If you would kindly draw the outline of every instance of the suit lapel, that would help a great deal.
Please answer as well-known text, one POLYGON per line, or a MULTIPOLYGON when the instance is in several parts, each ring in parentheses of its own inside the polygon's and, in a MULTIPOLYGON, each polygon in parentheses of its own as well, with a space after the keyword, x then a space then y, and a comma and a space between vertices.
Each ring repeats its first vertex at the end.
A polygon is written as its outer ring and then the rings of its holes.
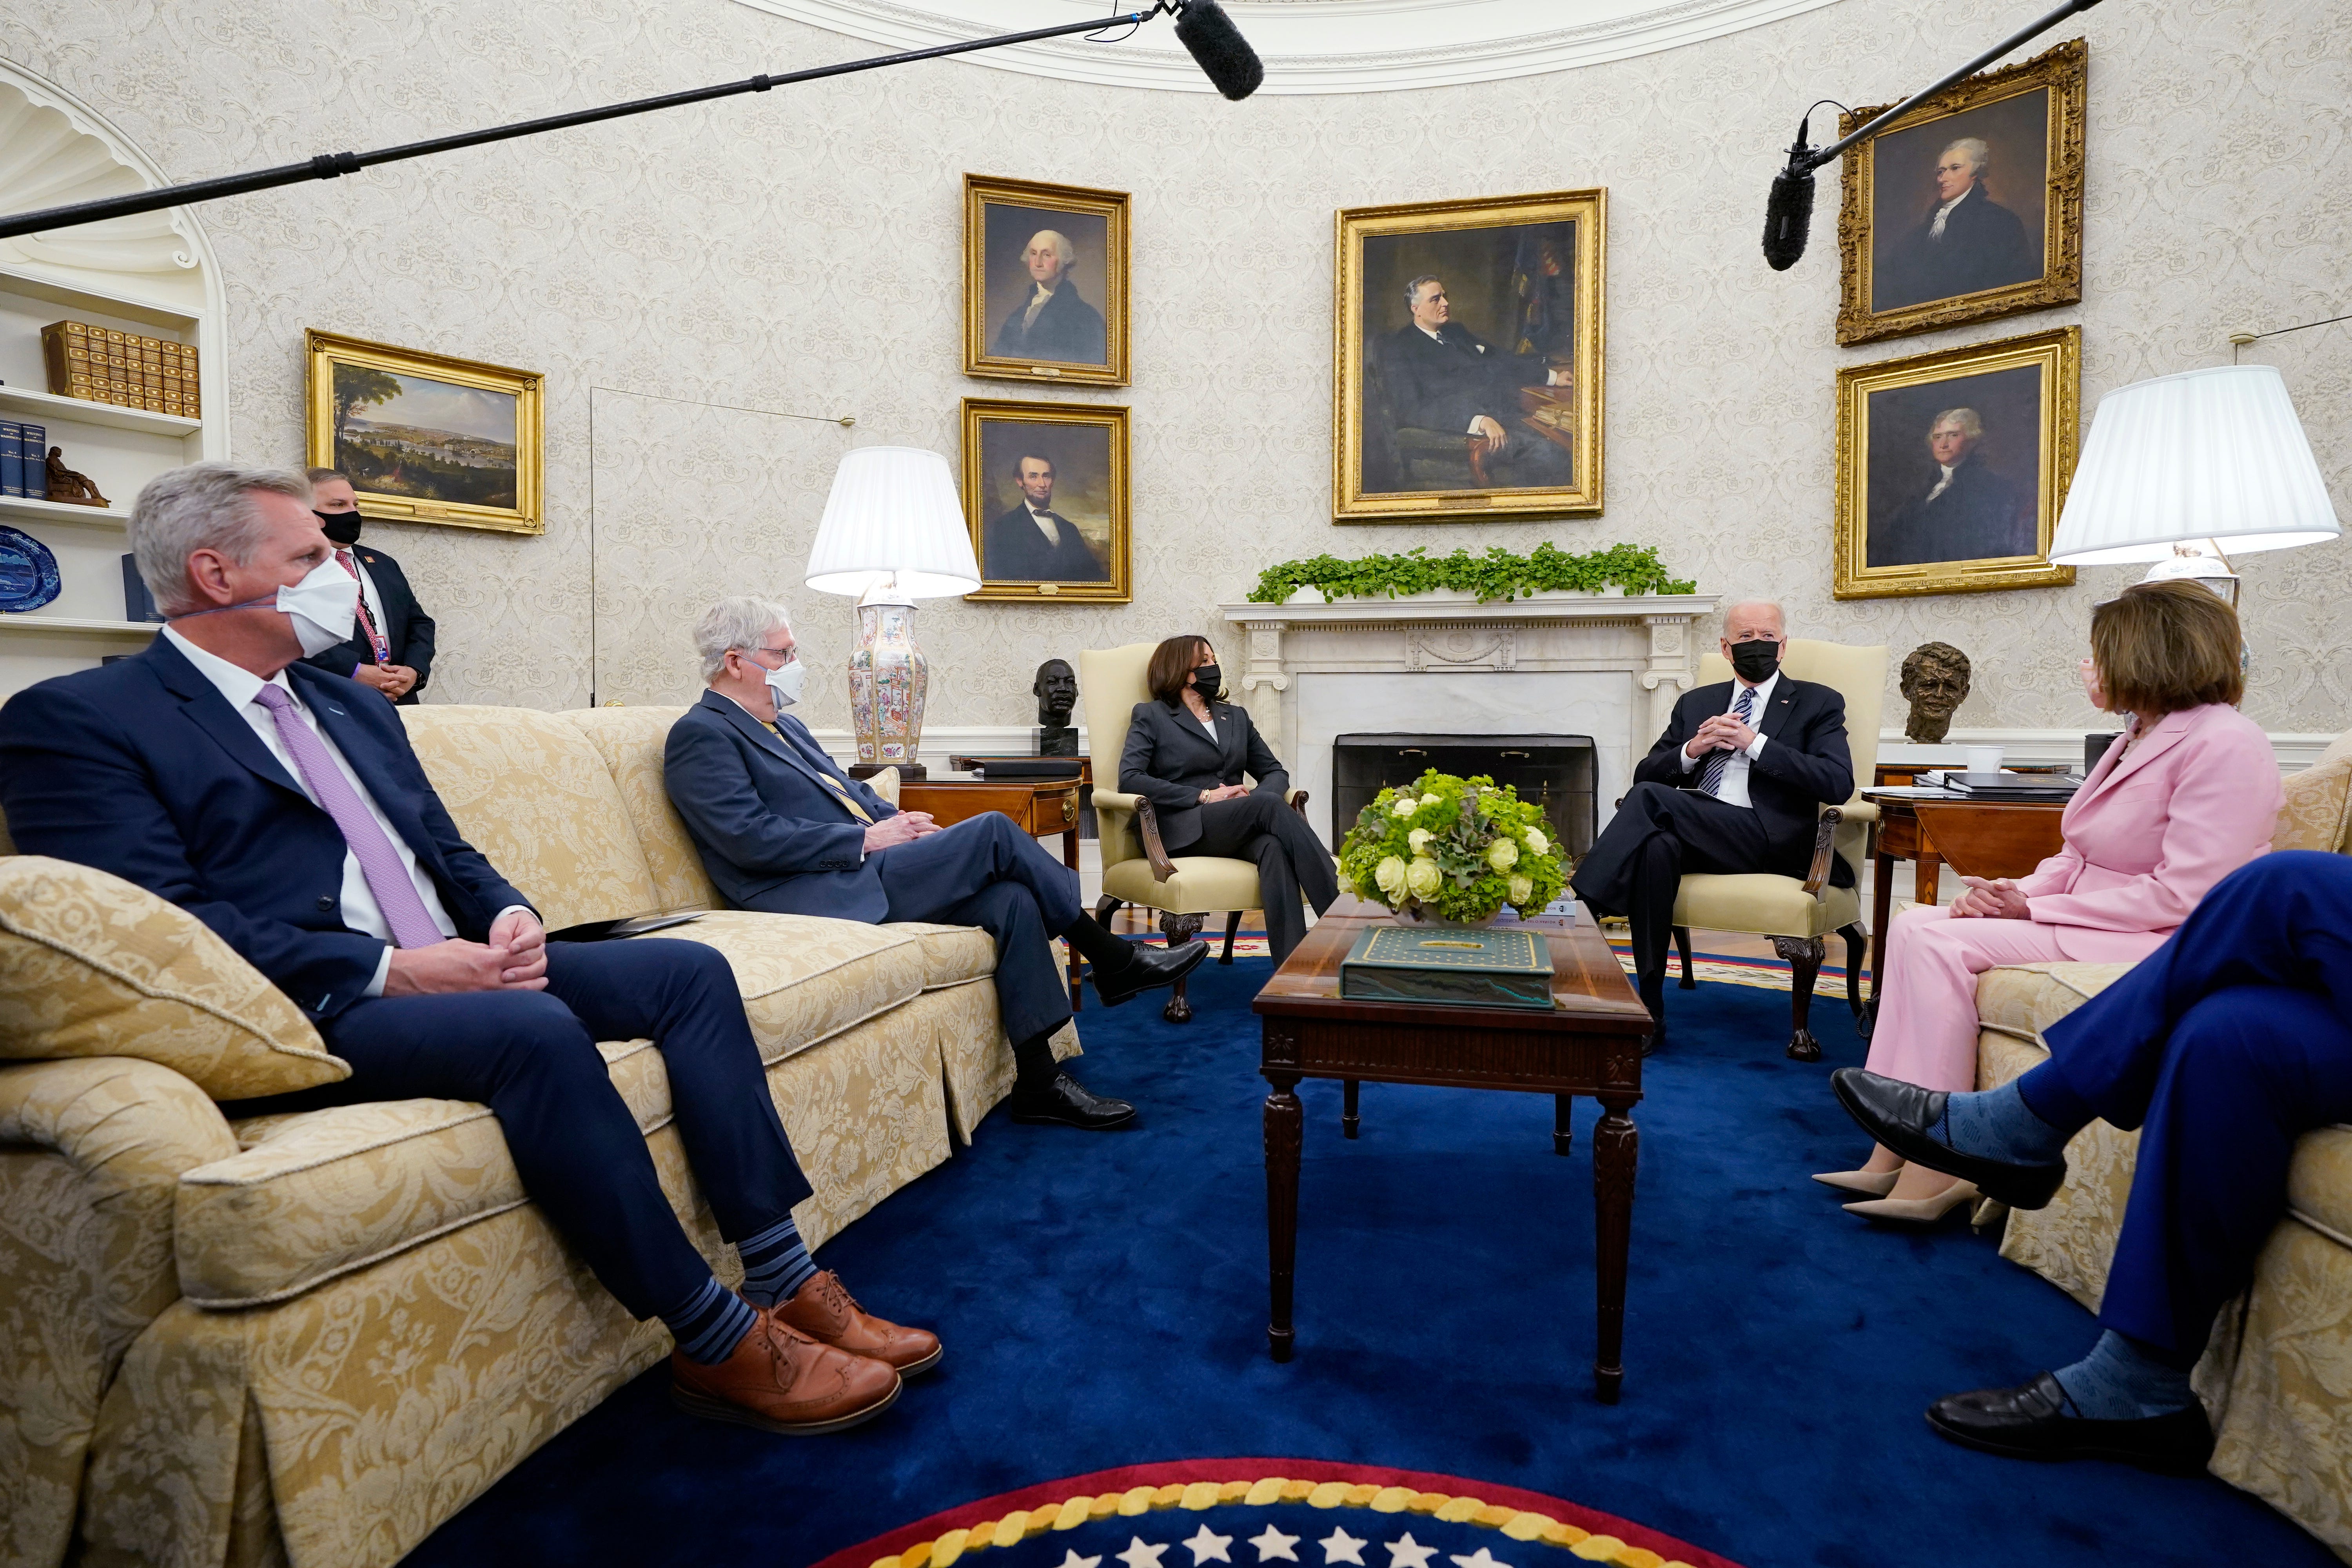
POLYGON ((2106 770, 2104 777, 2094 776, 2077 795, 2077 801, 2098 797, 2177 743, 2186 734, 2189 722, 2187 711, 2167 714, 2117 763, 2114 761, 2114 746, 2101 763, 2106 770))
POLYGON ((1792 712, 1795 700, 1802 685, 1782 672, 1764 706, 1764 711, 1753 718, 1752 726, 1766 736, 1777 736, 1792 712))
POLYGON ((446 875, 441 851, 425 826, 415 800, 408 792, 392 787, 394 769, 379 741, 350 711, 344 696, 330 685, 328 677, 299 663, 289 667, 288 675, 325 735, 332 741, 357 774, 369 795, 445 891, 454 885, 446 875))
POLYGON ((158 635, 142 656, 166 689, 182 702, 181 713, 209 735, 230 757, 266 781, 308 800, 297 783, 275 759, 245 719, 235 711, 219 691, 167 638, 158 635))
POLYGON ((771 754, 783 761, 807 776, 829 797, 837 797, 837 794, 814 766, 792 746, 732 700, 713 692, 706 692, 702 705, 717 712, 771 754))

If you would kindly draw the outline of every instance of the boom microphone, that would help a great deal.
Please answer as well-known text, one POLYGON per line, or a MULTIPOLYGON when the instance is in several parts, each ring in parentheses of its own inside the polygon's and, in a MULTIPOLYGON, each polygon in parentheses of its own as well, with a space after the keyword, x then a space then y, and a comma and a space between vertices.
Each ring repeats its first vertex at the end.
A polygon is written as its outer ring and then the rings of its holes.
POLYGON ((1211 82, 1227 100, 1239 100, 1249 97, 1262 84, 1265 73, 1262 61, 1217 0, 1179 0, 1174 32, 1211 82))
POLYGON ((1775 270, 1786 270, 1802 257, 1807 244, 1815 193, 1808 139, 1809 121, 1801 123, 1786 168, 1773 179, 1768 200, 1762 247, 1769 266, 1775 270))

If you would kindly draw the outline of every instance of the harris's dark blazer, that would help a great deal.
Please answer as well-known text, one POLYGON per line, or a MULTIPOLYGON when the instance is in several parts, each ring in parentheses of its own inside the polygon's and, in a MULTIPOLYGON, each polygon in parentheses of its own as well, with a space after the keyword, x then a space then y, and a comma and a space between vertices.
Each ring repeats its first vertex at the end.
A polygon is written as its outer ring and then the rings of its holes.
POLYGON ((1242 782, 1244 772, 1255 781, 1253 792, 1287 796, 1287 773, 1255 730, 1245 708, 1222 701, 1210 704, 1218 731, 1215 742, 1179 700, 1174 706, 1154 700, 1134 705, 1119 767, 1118 790, 1149 798, 1155 805, 1162 846, 1172 854, 1200 838, 1200 791, 1242 782))
POLYGON ((1390 335, 1382 346, 1382 370, 1393 417, 1400 426, 1465 434, 1472 418, 1482 414, 1508 425, 1519 416, 1518 386, 1545 384, 1549 368, 1542 358, 1512 354, 1495 349, 1460 322, 1448 322, 1434 340, 1411 322, 1390 335))
POLYGON ((1109 573, 1073 523, 1057 513, 1052 513, 1060 529, 1059 543, 1049 543, 1029 512, 1024 500, 988 521, 983 532, 982 577, 992 581, 1022 581, 1096 583, 1109 580, 1109 573))
POLYGON ((731 699, 708 690, 671 728, 665 749, 665 787, 718 890, 732 908, 818 915, 878 924, 889 910, 877 859, 864 853, 865 827, 820 779, 829 774, 877 822, 897 814, 895 807, 832 763, 801 722, 787 712, 779 718, 782 739, 731 699))
POLYGON ((1935 210, 1941 203, 1932 203, 1917 225, 1900 240, 1892 278, 1874 278, 1873 308, 1882 310, 1930 301, 2035 279, 2044 272, 2042 256, 2014 212, 1992 201, 1980 183, 1973 185, 1946 216, 1943 238, 1932 235, 1935 210))
POLYGON ((1080 296, 1074 283, 1066 278, 1024 331, 1023 321, 1035 286, 1027 287, 999 331, 993 351, 996 355, 1100 365, 1107 363, 1107 338, 1104 316, 1080 296))
POLYGON ((1929 461, 1912 493, 1881 523, 1872 523, 1866 534, 1865 565, 1873 567, 1969 561, 2034 553, 2039 542, 2032 505, 2018 485, 1991 470, 1972 451, 1955 467, 1951 484, 1931 500, 1927 497, 1941 479, 1940 466, 1929 461))
MULTIPOLYGON (((1783 671, 1754 727, 1770 739, 1748 773, 1749 800, 1765 829, 1770 863, 1756 869, 1801 877, 1810 863, 1821 805, 1843 805, 1852 798, 1854 785, 1843 695, 1832 687, 1793 679, 1783 671)), ((1734 683, 1727 681, 1691 689, 1677 701, 1666 730, 1634 770, 1634 780, 1695 789, 1704 773, 1705 761, 1685 771, 1679 752, 1706 719, 1730 710, 1734 683)), ((1843 858, 1832 858, 1832 881, 1840 887, 1853 886, 1853 873, 1843 858)))
MULTIPOLYGON (((0 710, 0 800, 18 849, 93 867, 134 883, 198 917, 314 1019, 331 1018, 361 998, 381 964, 385 943, 341 924, 341 898, 347 846, 331 817, 309 798, 220 692, 168 639, 159 635, 143 653, 111 665, 47 680, 20 692, 0 710)), ((530 902, 461 837, 422 770, 399 717, 369 688, 298 663, 286 675, 428 874, 462 938, 483 942, 499 910, 530 902)))
MULTIPOLYGON (((384 625, 380 627, 391 648, 390 663, 415 668, 417 678, 415 686, 398 700, 403 705, 415 704, 428 682, 436 649, 436 623, 423 609, 396 560, 362 543, 351 548, 373 584, 383 605, 384 625)), ((354 634, 348 642, 302 661, 310 667, 349 678, 360 664, 376 662, 365 631, 355 625, 354 634)))

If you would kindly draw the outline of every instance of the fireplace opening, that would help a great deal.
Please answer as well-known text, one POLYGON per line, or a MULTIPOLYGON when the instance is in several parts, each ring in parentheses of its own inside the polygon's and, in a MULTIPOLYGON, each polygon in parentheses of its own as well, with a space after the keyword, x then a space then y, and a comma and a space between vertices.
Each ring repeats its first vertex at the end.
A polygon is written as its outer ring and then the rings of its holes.
POLYGON ((1580 858, 1590 849, 1597 830, 1596 755, 1592 737, 1581 735, 1516 734, 1348 733, 1333 741, 1331 841, 1334 849, 1381 789, 1409 784, 1428 769, 1462 777, 1484 775, 1516 790, 1520 799, 1539 804, 1572 857, 1580 858))

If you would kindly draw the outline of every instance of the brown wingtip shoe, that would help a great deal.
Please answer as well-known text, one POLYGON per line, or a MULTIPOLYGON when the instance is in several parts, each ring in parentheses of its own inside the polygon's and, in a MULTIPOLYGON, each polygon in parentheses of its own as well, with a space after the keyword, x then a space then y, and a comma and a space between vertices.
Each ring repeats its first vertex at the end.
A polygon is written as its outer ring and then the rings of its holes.
POLYGON ((893 1405, 902 1387, 898 1372, 889 1364, 820 1343, 764 1310, 725 1363, 707 1366, 673 1352, 672 1401, 691 1415, 785 1435, 819 1435, 848 1428, 880 1414, 893 1405))
POLYGON ((927 1331, 895 1324, 863 1311, 832 1271, 821 1271, 807 1281, 793 1299, 772 1309, 778 1321, 825 1345, 895 1367, 901 1376, 914 1376, 929 1370, 940 1363, 944 1351, 938 1338, 927 1331))

